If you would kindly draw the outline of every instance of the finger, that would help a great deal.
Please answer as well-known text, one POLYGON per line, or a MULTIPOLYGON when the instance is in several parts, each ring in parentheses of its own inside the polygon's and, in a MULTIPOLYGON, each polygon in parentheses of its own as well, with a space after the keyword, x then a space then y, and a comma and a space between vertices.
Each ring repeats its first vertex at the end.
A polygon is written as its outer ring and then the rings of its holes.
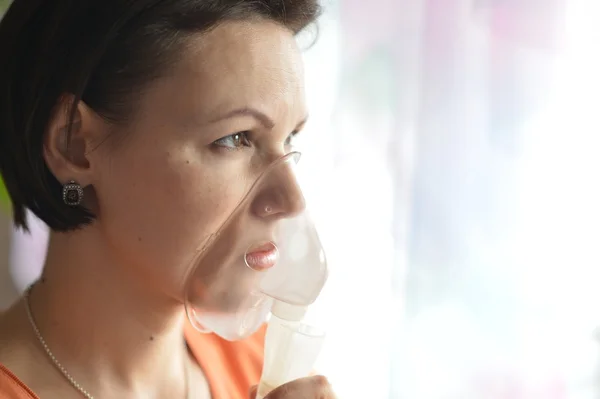
POLYGON ((258 386, 257 387, 256 385, 251 387, 249 393, 249 397, 250 399, 254 399, 256 398, 258 386))
POLYGON ((270 392, 265 399, 294 399, 298 398, 309 399, 335 399, 336 397, 333 392, 329 383, 325 377, 321 376, 312 376, 295 380, 279 387, 270 392))

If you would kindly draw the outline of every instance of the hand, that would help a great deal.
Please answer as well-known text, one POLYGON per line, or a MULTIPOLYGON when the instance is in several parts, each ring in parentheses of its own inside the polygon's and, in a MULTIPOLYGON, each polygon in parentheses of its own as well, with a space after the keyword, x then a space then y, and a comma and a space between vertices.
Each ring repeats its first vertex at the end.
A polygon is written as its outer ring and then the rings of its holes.
MULTIPOLYGON (((294 380, 275 389, 268 394, 264 399, 337 399, 329 383, 325 377, 321 376, 311 376, 294 380)), ((250 395, 250 399, 255 399, 257 390, 256 386, 251 389, 250 395)))

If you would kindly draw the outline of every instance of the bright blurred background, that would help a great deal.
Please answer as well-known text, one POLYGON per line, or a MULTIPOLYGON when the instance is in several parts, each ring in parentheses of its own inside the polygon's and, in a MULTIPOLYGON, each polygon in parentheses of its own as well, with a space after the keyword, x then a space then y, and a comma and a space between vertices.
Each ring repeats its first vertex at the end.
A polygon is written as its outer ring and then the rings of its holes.
MULTIPOLYGON (((600 0, 328 0, 319 27, 319 41, 306 50, 307 82, 311 120, 300 144, 306 146, 303 159, 308 192, 330 261, 331 279, 310 316, 328 330, 328 338, 318 366, 344 399, 600 399, 600 37, 600 0)), ((29 237, 12 229, 5 211, 0 222, 5 226, 0 237, 0 307, 5 306, 37 276, 44 256, 47 231, 39 223, 29 237)), ((300 39, 309 43, 313 32, 300 39)))

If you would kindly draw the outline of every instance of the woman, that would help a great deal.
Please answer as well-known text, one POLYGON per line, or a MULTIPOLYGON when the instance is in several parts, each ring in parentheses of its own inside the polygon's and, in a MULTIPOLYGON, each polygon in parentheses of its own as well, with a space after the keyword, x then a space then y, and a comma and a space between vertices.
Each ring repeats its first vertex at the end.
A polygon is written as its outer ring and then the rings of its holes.
MULTIPOLYGON (((0 25, 0 110, 0 168, 13 204, 15 224, 27 229, 26 208, 32 211, 52 229, 43 276, 26 294, 0 317, 0 398, 201 398, 232 399, 249 397, 248 389, 260 379, 262 333, 240 342, 226 342, 213 335, 201 335, 190 328, 185 316, 181 287, 185 284, 190 254, 202 239, 219 227, 236 206, 247 187, 240 182, 254 181, 268 163, 290 151, 291 141, 306 119, 300 54, 293 36, 316 19, 319 8, 314 0, 101 0, 15 0, 0 25)), ((325 378, 311 377, 294 381, 271 392, 268 398, 333 398, 325 378)), ((266 204, 264 219, 275 214, 285 217, 285 204, 266 204)))

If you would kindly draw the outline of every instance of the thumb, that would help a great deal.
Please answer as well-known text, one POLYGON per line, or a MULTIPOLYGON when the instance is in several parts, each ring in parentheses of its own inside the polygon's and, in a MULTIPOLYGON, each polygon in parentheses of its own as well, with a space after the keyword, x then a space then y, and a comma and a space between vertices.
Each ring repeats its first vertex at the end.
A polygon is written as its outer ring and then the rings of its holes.
POLYGON ((256 397, 258 386, 256 385, 254 386, 252 386, 249 391, 249 399, 255 399, 256 397))

